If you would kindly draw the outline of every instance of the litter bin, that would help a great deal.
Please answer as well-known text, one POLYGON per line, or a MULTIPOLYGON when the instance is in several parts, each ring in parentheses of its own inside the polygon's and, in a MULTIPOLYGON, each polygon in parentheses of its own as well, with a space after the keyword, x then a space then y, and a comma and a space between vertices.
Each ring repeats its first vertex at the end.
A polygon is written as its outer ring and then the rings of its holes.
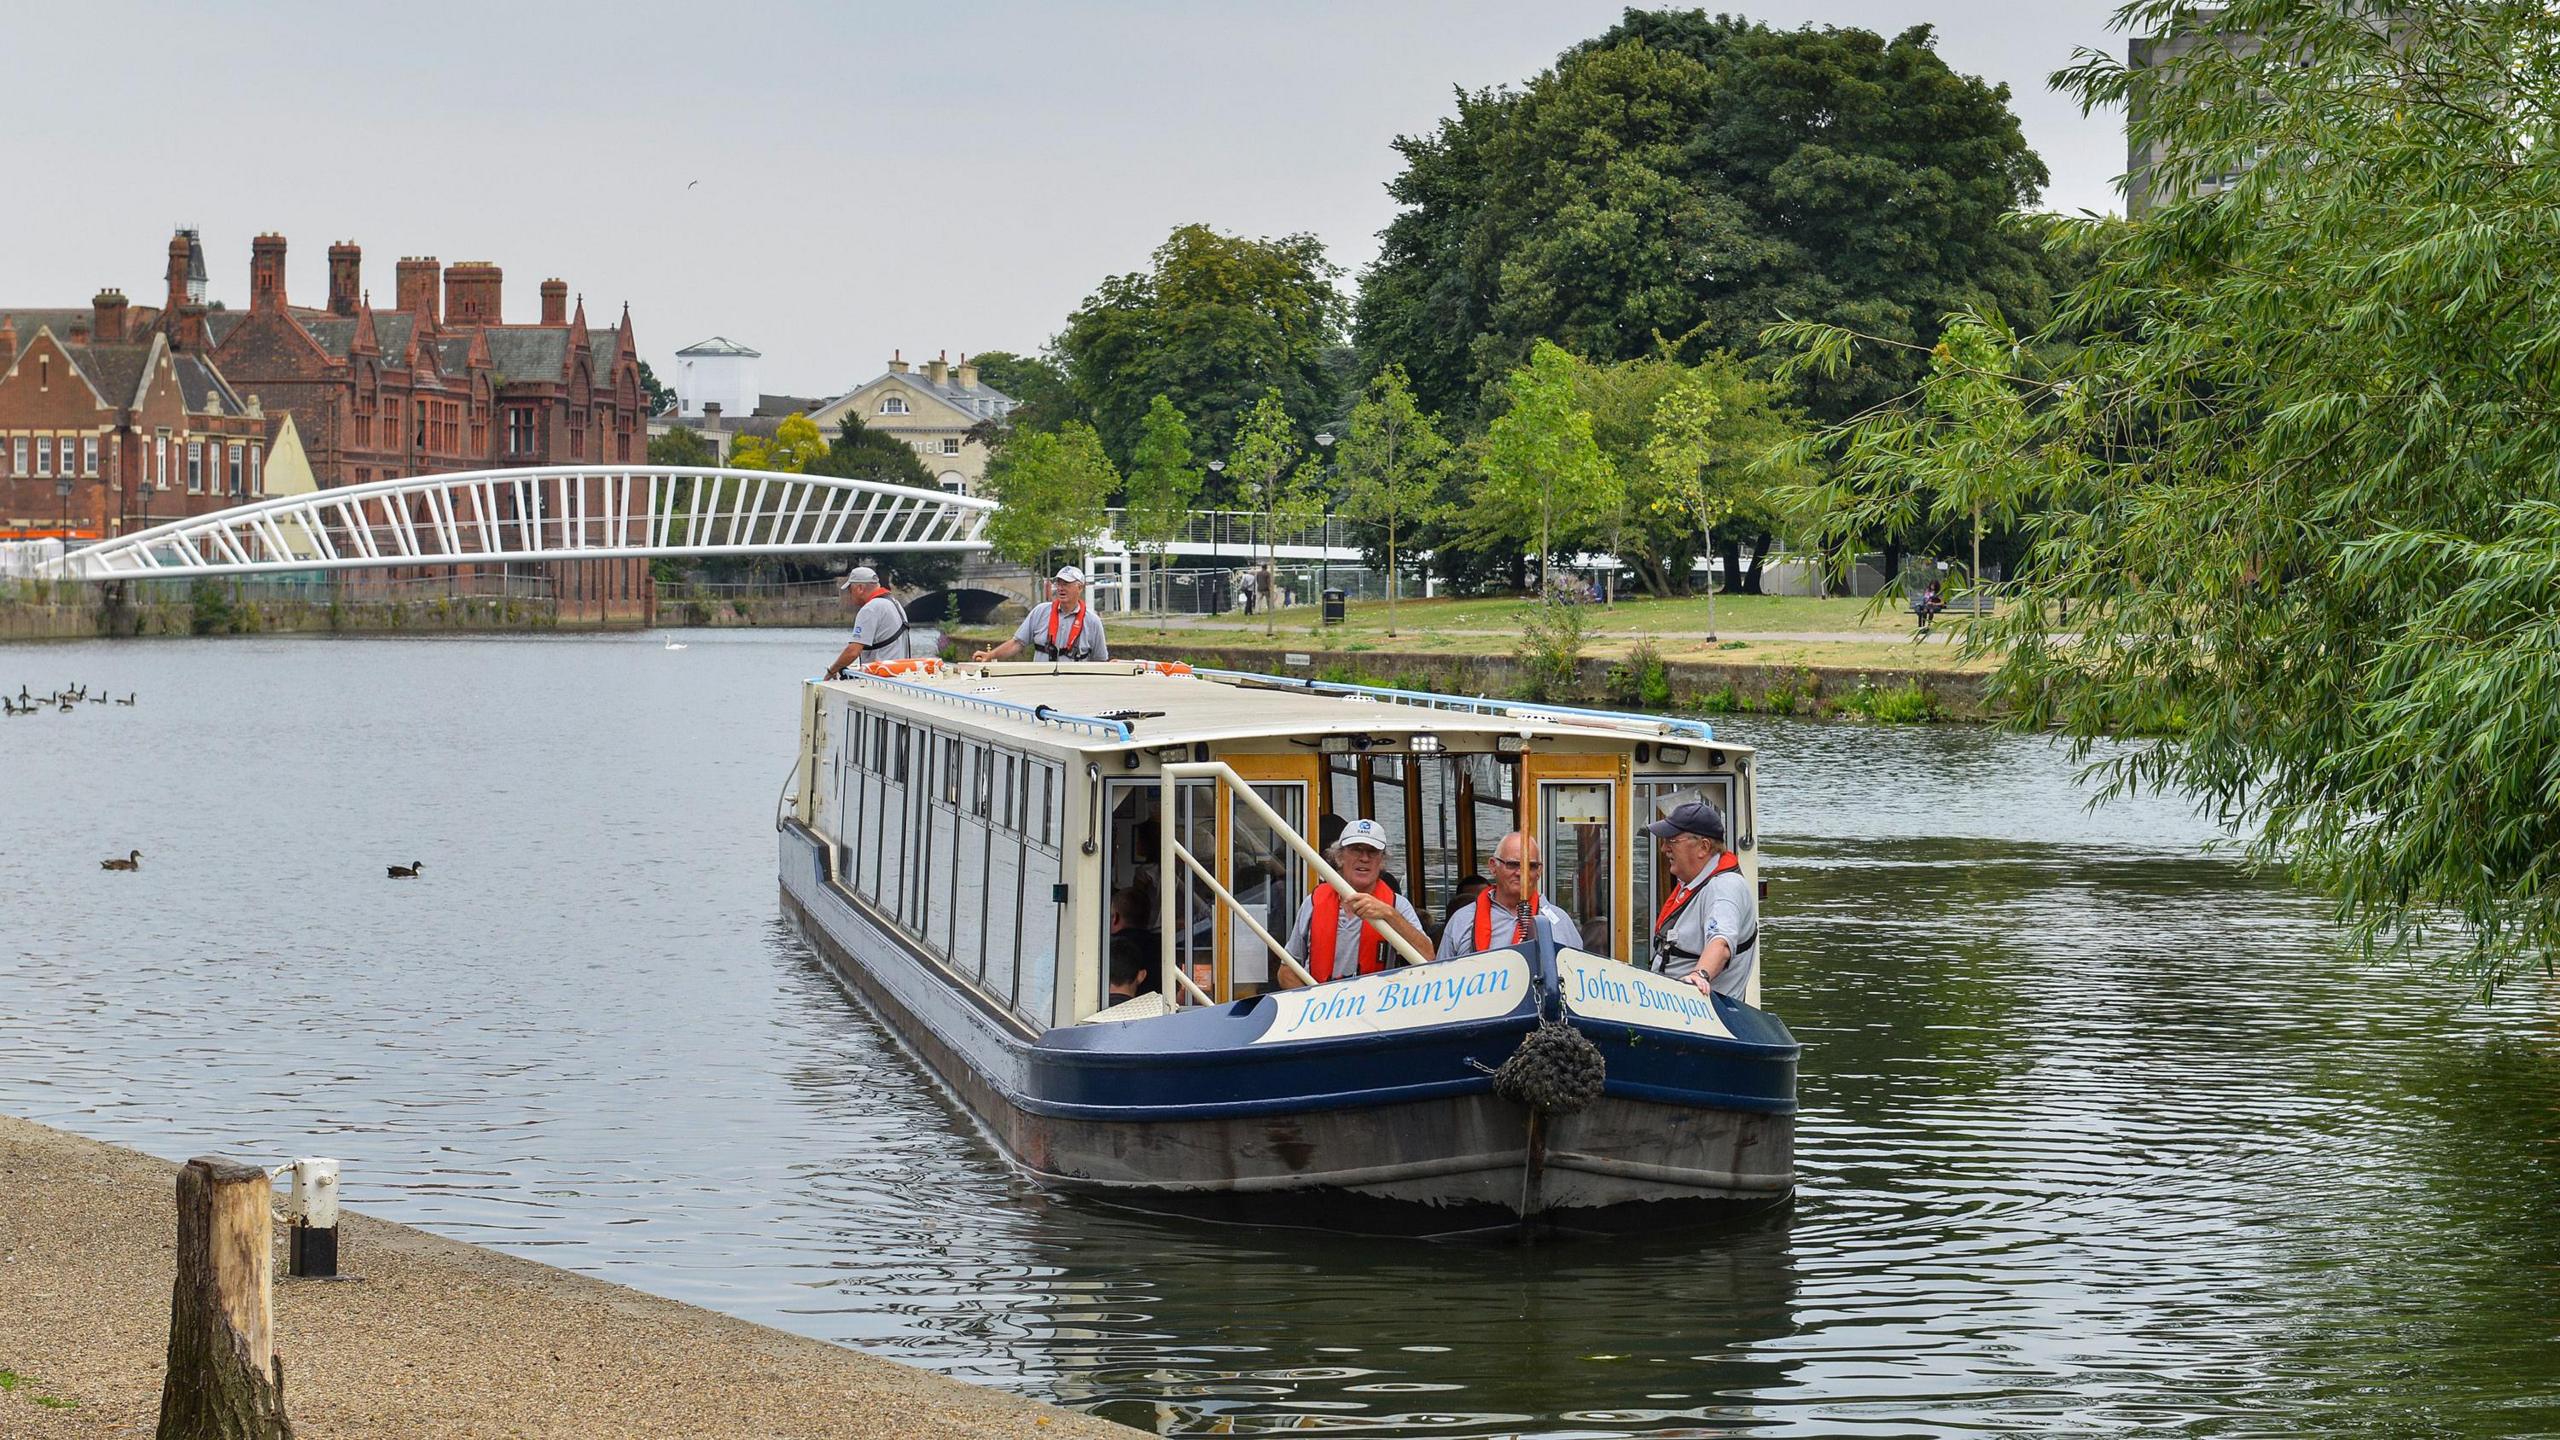
POLYGON ((1340 588, 1328 588, 1322 591, 1322 622, 1326 624, 1338 624, 1345 622, 1347 592, 1340 588))

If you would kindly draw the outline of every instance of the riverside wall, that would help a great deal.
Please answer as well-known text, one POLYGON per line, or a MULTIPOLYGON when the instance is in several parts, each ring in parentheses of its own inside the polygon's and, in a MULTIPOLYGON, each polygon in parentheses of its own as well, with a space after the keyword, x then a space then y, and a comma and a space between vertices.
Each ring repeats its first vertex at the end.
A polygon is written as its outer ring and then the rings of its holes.
MULTIPOLYGON (((1126 1437, 1141 1433, 1077 1412, 1013 1396, 349 1211, 341 1221, 341 1281, 275 1279, 274 1330, 289 1414, 302 1440, 474 1440, 474 1436, 560 1440, 669 1435, 784 1437, 1126 1437)), ((174 1165, 157 1158, 0 1115, 0 1436, 47 1440, 152 1434, 163 1382, 175 1261, 174 1165)))
MULTIPOLYGON (((1975 672, 1850 666, 1744 664, 1663 658, 1660 690, 1648 695, 1646 679, 1615 660, 1588 658, 1579 661, 1573 683, 1545 696, 1553 701, 1684 714, 1771 713, 1817 716, 1876 715, 1880 718, 1985 721, 1996 718, 1983 675, 1975 672)), ((1184 642, 1126 642, 1113 640, 1114 658, 1178 660, 1190 664, 1467 695, 1522 698, 1531 690, 1527 665, 1515 655, 1478 656, 1375 650, 1356 653, 1304 650, 1305 664, 1288 663, 1291 652, 1184 642)))

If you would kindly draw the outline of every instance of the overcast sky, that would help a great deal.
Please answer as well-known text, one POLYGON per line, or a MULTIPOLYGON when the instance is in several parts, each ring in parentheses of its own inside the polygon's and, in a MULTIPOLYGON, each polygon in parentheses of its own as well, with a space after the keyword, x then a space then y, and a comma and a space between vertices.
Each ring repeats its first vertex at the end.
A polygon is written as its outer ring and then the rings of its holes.
MULTIPOLYGON (((183 222, 205 234, 215 298, 244 305, 250 237, 267 229, 289 236, 289 298, 324 304, 327 244, 357 240, 375 303, 389 306, 395 258, 488 259, 504 267, 509 320, 536 319, 540 279, 563 276, 601 325, 631 304, 643 356, 669 376, 675 349, 717 333, 759 348, 764 390, 829 395, 871 378, 891 354, 1037 349, 1104 275, 1138 269, 1172 227, 1193 220, 1251 236, 1313 231, 1354 278, 1391 214, 1392 141, 1449 113, 1451 88, 1519 83, 1615 20, 1623 5, 1584 0, 1312 0, 1301 3, 871 3, 741 4, 366 3, 90 4, 6 7, 0 38, 22 64, 0 107, 10 215, 0 247, 0 306, 78 305, 103 284, 156 304, 169 231, 183 222)), ((1771 24, 1851 24, 1890 33, 1926 21, 1955 69, 2009 84, 2028 139, 2053 173, 2047 206, 2119 210, 2121 116, 2083 116, 2044 82, 2080 45, 2123 51, 2107 24, 2115 0, 1717 0, 1771 24)))

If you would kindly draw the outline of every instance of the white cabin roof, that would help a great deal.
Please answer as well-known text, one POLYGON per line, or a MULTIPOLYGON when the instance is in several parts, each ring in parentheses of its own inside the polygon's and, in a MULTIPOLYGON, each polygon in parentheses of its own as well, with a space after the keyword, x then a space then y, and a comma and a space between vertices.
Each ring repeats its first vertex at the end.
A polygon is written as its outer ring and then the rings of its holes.
POLYGON ((1042 748, 1102 753, 1180 744, 1351 734, 1402 737, 1428 732, 1472 750, 1456 737, 1510 735, 1566 743, 1568 748, 1604 752, 1648 742, 1707 745, 1746 754, 1749 748, 1717 742, 1700 722, 1516 702, 1438 697, 1482 709, 1436 709, 1373 690, 1277 677, 1161 673, 1152 663, 1115 661, 1074 664, 956 664, 883 679, 864 675, 823 685, 870 706, 906 714, 919 722, 967 729, 1042 748), (1133 732, 1124 740, 1104 727, 1079 727, 1061 720, 1125 719, 1133 732), (1058 718, 1044 719, 1031 712, 1040 706, 1058 718))

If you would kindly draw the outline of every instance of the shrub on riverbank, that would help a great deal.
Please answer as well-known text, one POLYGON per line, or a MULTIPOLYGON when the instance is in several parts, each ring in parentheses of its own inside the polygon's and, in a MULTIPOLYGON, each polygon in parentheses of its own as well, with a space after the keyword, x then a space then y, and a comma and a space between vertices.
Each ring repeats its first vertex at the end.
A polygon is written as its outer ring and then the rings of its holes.
POLYGON ((1840 708, 1843 713, 1856 714, 1878 722, 1904 724, 1928 723, 1938 718, 1935 699, 1915 681, 1894 687, 1879 687, 1862 678, 1857 688, 1841 701, 1840 708))

